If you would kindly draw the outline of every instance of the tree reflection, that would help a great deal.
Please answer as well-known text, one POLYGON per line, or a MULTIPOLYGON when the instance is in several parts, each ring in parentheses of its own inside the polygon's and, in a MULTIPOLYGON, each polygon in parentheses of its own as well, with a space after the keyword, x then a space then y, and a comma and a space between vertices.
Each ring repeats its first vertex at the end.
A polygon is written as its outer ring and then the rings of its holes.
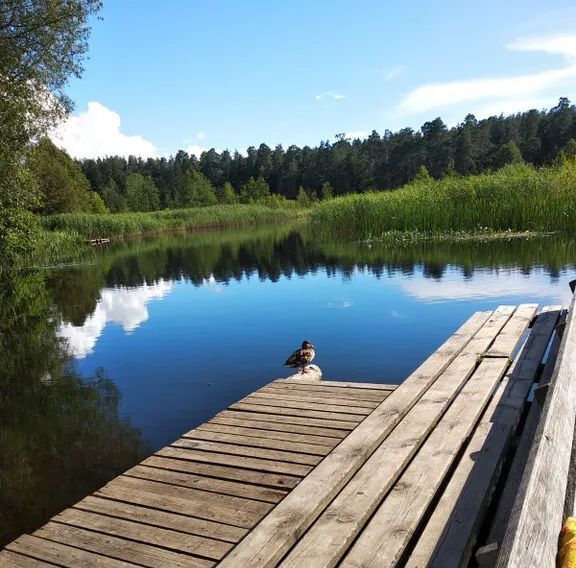
MULTIPOLYGON (((119 417, 118 408, 121 395, 114 383, 101 369, 95 377, 85 380, 77 373, 64 345, 55 333, 61 319, 47 288, 45 275, 41 272, 11 273, 0 273, 0 420, 0 547, 24 532, 30 531, 44 522, 52 515, 80 499, 141 459, 145 451, 140 434, 127 420, 119 417)), ((84 309, 89 308, 88 302, 83 302, 84 309)))

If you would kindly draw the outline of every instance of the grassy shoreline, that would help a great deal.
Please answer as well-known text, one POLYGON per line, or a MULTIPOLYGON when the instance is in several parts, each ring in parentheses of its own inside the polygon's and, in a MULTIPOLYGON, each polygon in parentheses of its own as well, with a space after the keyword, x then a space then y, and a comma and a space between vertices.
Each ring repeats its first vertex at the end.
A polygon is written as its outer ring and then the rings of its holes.
POLYGON ((419 179, 395 191, 349 195, 321 203, 312 211, 311 220, 318 228, 334 236, 364 240, 381 239, 391 235, 422 235, 428 238, 443 235, 449 238, 463 238, 467 235, 546 233, 560 231, 572 232, 576 227, 576 160, 570 160, 558 165, 537 169, 525 164, 511 165, 494 172, 469 177, 449 176, 438 181, 428 178, 419 179))
POLYGON ((29 255, 20 258, 15 268, 19 269, 57 266, 69 263, 85 262, 95 258, 97 252, 87 244, 87 240, 98 237, 106 237, 116 241, 132 238, 139 238, 184 231, 205 231, 217 229, 280 223, 302 218, 307 213, 300 209, 278 209, 257 205, 220 205, 211 207, 160 211, 145 213, 101 214, 73 213, 52 215, 41 218, 41 228, 34 251, 29 255))
POLYGON ((98 214, 80 213, 69 213, 46 216, 41 219, 43 228, 48 231, 61 231, 72 234, 77 234, 87 239, 99 237, 122 237, 160 233, 166 231, 203 229, 240 226, 266 222, 275 222, 293 219, 302 213, 297 210, 275 209, 258 205, 218 205, 210 207, 169 210, 141 213, 98 214))

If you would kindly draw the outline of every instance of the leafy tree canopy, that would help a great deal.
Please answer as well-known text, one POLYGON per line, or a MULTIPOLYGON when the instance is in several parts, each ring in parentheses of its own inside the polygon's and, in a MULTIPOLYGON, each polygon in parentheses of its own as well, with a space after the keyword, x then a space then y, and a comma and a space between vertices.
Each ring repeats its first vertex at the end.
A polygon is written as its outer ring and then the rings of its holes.
POLYGON ((80 76, 84 57, 87 51, 89 31, 88 18, 101 8, 101 0, 3 0, 0 4, 0 172, 0 264, 9 263, 19 254, 32 248, 36 237, 37 223, 29 211, 37 206, 37 196, 34 180, 22 166, 31 140, 43 134, 70 110, 72 102, 65 96, 64 89, 69 76, 80 76))

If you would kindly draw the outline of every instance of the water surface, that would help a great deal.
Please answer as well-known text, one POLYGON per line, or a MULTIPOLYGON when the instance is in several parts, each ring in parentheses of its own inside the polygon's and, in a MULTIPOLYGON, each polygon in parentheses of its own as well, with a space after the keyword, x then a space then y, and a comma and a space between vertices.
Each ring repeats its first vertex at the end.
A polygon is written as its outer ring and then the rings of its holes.
POLYGON ((566 304, 570 300, 568 281, 575 276, 576 247, 571 237, 376 246, 337 243, 315 236, 314 230, 280 226, 230 231, 182 234, 129 242, 99 251, 91 264, 47 272, 1 274, 0 387, 0 544, 44 522, 48 516, 85 495, 134 463, 253 390, 289 372, 281 363, 306 338, 316 343, 318 363, 327 379, 399 383, 475 311, 515 303, 566 304))

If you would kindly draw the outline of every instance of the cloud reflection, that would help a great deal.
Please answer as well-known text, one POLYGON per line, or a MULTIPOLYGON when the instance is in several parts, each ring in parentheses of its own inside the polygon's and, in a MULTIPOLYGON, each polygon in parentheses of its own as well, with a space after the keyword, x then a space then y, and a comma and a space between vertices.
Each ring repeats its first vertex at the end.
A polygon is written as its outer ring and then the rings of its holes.
POLYGON ((490 271, 475 273, 473 278, 463 280, 461 275, 455 274, 447 274, 440 280, 428 279, 398 279, 398 284, 406 294, 421 300, 434 302, 485 299, 516 296, 523 298, 539 297, 552 299, 560 304, 569 304, 571 296, 570 290, 564 283, 556 288, 551 286, 549 277, 545 275, 533 275, 529 278, 515 271, 501 271, 497 273, 490 271))
POLYGON ((173 285, 170 281, 161 280, 152 285, 143 285, 135 289, 121 288, 103 289, 94 313, 88 317, 82 326, 77 326, 66 322, 61 325, 58 335, 68 341, 71 354, 75 357, 81 359, 92 353, 97 341, 108 322, 120 325, 127 334, 131 333, 149 318, 147 306, 148 302, 161 299, 171 292, 173 285))

